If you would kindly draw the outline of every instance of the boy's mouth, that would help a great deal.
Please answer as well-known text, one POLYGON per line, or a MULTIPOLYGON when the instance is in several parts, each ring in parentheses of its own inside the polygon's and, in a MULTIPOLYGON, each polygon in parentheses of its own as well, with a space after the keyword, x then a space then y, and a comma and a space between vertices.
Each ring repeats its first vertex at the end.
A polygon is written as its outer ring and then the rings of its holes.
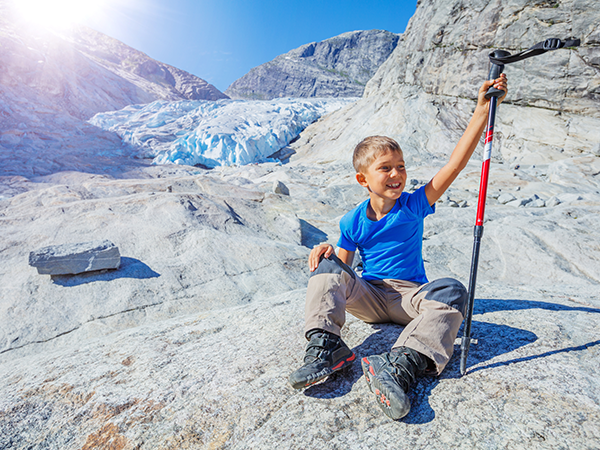
POLYGON ((394 189, 396 189, 400 187, 401 185, 401 183, 395 183, 391 184, 387 184, 387 187, 394 189))

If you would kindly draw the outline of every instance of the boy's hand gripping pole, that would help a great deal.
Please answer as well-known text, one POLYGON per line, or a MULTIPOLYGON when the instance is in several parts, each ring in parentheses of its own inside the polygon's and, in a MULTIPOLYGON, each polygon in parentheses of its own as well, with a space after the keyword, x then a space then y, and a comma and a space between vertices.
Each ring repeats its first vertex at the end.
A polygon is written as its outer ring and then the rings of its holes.
MULTIPOLYGON (((495 119, 497 103, 497 98, 504 95, 504 91, 491 87, 486 94, 486 98, 490 99, 490 103, 485 140, 484 154, 475 227, 474 232, 474 241, 468 290, 467 310, 463 335, 461 342, 461 353, 460 370, 462 376, 466 373, 466 362, 471 340, 471 325, 473 312, 476 281, 481 238, 483 234, 483 224, 486 198, 495 119)), ((527 50, 513 55, 503 50, 496 50, 489 55, 491 67, 488 79, 492 80, 498 78, 504 69, 504 65, 542 54, 546 52, 564 48, 580 46, 580 40, 576 38, 570 38, 563 40, 552 38, 536 44, 527 50)))
MULTIPOLYGON (((480 248, 481 238, 483 234, 483 225, 491 154, 495 119, 498 98, 506 93, 503 91, 492 87, 487 91, 486 96, 490 101, 485 138, 484 152, 476 218, 476 223, 474 229, 474 241, 468 290, 467 311, 464 328, 463 336, 461 342, 461 353, 460 370, 462 376, 466 373, 466 361, 471 341, 471 326, 473 311, 477 272, 480 248)), ((504 64, 500 64, 492 63, 488 79, 491 80, 498 78, 504 69, 504 64)), ((491 54, 500 57, 510 56, 510 53, 502 50, 497 50, 491 54)))

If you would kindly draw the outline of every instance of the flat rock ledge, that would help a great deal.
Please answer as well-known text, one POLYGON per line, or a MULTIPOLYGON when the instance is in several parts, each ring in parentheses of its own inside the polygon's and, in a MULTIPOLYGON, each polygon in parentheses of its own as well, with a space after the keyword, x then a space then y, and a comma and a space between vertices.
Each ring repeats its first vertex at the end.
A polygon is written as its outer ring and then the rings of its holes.
POLYGON ((58 275, 73 275, 88 272, 109 269, 118 269, 120 265, 120 253, 118 248, 115 244, 108 240, 50 246, 31 252, 29 256, 29 265, 37 268, 39 274, 58 275))

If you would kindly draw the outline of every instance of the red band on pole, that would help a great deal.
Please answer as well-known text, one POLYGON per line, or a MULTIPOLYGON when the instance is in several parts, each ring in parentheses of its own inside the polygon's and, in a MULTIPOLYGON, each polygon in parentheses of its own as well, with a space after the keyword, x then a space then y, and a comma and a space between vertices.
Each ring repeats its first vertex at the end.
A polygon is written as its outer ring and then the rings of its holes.
POLYGON ((477 213, 476 218, 476 226, 482 226, 484 219, 485 208, 487 193, 488 177, 490 165, 490 159, 485 159, 482 166, 482 171, 480 185, 478 201, 477 213))
POLYGON ((493 124, 488 123, 488 126, 486 131, 484 151, 479 193, 476 220, 476 226, 481 226, 483 225, 487 193, 488 179, 490 164, 492 145, 494 131, 493 124))

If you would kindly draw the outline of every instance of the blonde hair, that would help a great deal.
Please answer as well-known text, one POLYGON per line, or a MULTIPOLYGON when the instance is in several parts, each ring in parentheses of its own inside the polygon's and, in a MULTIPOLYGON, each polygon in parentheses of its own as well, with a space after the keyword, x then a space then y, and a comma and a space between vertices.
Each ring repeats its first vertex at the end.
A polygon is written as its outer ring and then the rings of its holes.
POLYGON ((378 156, 389 151, 402 154, 402 151, 399 145, 394 139, 384 136, 371 136, 364 139, 355 147, 353 155, 353 165, 357 173, 359 172, 364 173, 366 170, 378 156))

